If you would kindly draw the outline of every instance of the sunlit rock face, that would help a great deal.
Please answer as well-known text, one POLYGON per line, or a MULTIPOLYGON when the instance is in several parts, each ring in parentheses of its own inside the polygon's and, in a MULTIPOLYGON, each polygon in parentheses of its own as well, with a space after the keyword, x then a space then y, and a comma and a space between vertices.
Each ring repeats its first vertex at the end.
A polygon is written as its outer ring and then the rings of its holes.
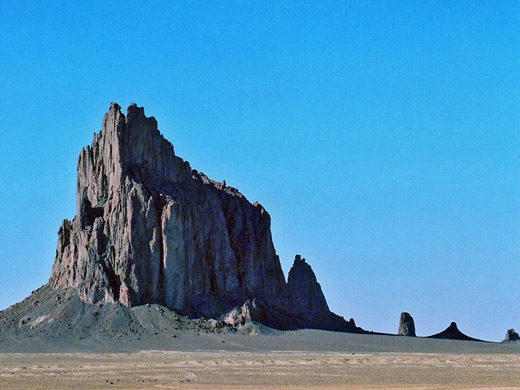
POLYGON ((145 116, 143 109, 132 103, 124 116, 117 104, 112 103, 102 122, 102 130, 94 136, 92 144, 81 151, 77 166, 77 214, 72 221, 64 220, 59 230, 56 257, 50 280, 52 288, 76 287, 81 299, 90 303, 118 301, 129 307, 145 303, 159 303, 173 309, 184 309, 191 300, 206 296, 254 296, 271 301, 285 291, 285 279, 271 239, 270 216, 259 203, 252 204, 237 190, 209 179, 203 174, 191 169, 189 163, 176 156, 172 145, 159 132, 155 118, 145 116))

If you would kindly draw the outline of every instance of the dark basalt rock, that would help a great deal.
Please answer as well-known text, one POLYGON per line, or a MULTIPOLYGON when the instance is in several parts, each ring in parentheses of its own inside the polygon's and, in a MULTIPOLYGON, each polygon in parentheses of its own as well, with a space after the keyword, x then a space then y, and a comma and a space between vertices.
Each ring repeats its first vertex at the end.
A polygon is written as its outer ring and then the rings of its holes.
POLYGON ((296 255, 293 265, 288 275, 287 288, 287 292, 291 300, 291 308, 294 313, 304 313, 313 316, 319 316, 330 311, 320 286, 312 269, 300 255, 296 255))
POLYGON ((518 333, 513 329, 508 329, 505 337, 504 342, 518 342, 520 341, 520 337, 518 333))
POLYGON ((400 316, 399 326, 398 331, 398 335, 416 337, 414 320, 410 314, 406 312, 402 312, 400 316))
POLYGON ((452 322, 448 328, 441 332, 437 334, 428 337, 428 338, 447 339, 455 340, 478 341, 483 341, 468 336, 462 333, 458 328, 456 323, 452 322))
POLYGON ((273 321, 282 321, 290 328, 312 328, 359 333, 365 333, 364 330, 356 326, 353 318, 348 321, 330 311, 323 293, 314 273, 310 265, 300 255, 296 255, 293 265, 288 275, 288 280, 285 294, 285 298, 281 307, 276 307, 266 302, 260 301, 258 305, 262 310, 258 311, 261 321, 271 326, 278 327, 273 321))

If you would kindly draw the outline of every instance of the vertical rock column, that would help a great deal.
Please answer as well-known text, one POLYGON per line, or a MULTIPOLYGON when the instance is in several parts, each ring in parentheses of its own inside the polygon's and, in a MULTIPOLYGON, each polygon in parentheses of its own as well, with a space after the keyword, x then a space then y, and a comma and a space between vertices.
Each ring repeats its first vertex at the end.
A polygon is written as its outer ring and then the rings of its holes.
POLYGON ((410 314, 406 312, 402 312, 400 316, 399 326, 398 331, 398 335, 416 337, 414 320, 410 314))

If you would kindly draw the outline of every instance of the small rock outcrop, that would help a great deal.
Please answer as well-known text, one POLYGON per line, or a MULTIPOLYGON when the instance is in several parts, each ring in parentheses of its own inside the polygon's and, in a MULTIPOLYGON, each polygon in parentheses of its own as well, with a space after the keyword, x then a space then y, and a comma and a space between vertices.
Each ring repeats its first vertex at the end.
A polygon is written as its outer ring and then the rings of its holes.
POLYGON ((437 334, 428 337, 428 338, 447 339, 455 340, 478 341, 483 341, 468 336, 461 332, 458 328, 456 323, 452 322, 448 328, 441 332, 437 334))
POLYGON ((504 342, 520 342, 520 337, 518 333, 513 329, 508 329, 505 337, 504 342))
POLYGON ((399 326, 398 331, 398 335, 416 337, 415 328, 415 326, 413 318, 409 313, 405 312, 403 312, 400 316, 399 326))
POLYGON ((234 308, 223 316, 220 322, 230 327, 239 333, 244 334, 253 334, 258 333, 260 328, 253 321, 257 319, 257 313, 259 309, 255 299, 252 301, 248 300, 240 307, 234 308))

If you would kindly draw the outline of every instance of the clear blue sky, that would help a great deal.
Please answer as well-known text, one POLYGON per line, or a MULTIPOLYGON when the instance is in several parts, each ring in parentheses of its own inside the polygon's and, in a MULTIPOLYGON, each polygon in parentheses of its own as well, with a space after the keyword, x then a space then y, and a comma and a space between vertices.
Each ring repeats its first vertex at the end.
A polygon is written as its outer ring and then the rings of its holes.
POLYGON ((66 2, 0 1, 0 310, 20 300, 49 279, 61 219, 74 217, 76 160, 81 148, 89 144, 112 100, 125 107, 134 101, 158 119, 160 130, 173 143, 177 154, 205 173, 240 189, 250 201, 260 201, 271 214, 274 241, 286 274, 296 253, 302 254, 314 268, 332 310, 369 330, 396 332, 400 313, 407 310, 414 316, 418 335, 436 334, 455 320, 463 332, 475 337, 501 341, 509 327, 520 329, 520 11, 519 1, 404 1, 270 2, 154 1, 132 2, 72 1, 66 2))

